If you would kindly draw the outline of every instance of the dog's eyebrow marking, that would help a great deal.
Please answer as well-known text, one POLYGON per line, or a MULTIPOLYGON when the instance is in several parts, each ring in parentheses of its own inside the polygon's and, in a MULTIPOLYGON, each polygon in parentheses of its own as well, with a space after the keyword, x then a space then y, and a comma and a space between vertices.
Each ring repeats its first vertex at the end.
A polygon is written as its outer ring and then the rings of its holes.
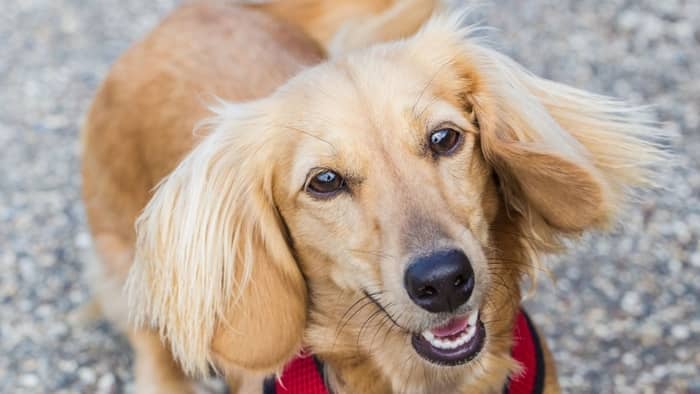
POLYGON ((429 103, 420 113, 416 113, 416 108, 423 97, 425 93, 428 89, 433 83, 437 77, 447 66, 452 65, 457 56, 456 54, 439 66, 438 70, 434 73, 426 84, 421 91, 419 95, 413 105, 411 111, 414 116, 416 120, 420 120, 420 118, 429 105, 429 103))
POLYGON ((281 128, 282 127, 289 130, 296 131, 302 134, 316 139, 330 146, 333 151, 333 155, 338 155, 338 151, 334 145, 333 144, 333 143, 319 136, 304 130, 300 128, 289 125, 281 125, 281 128))
POLYGON ((448 102, 435 98, 431 103, 432 109, 430 114, 427 118, 426 125, 428 129, 433 130, 439 127, 448 126, 458 127, 460 129, 465 132, 470 131, 470 124, 467 120, 464 112, 459 110, 448 102))

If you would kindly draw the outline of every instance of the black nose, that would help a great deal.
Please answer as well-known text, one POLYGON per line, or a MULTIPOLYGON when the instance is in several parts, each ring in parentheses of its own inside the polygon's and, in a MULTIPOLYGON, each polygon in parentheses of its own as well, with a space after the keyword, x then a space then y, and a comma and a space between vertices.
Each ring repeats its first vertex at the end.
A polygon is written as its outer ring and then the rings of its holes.
POLYGON ((404 284, 409 296, 417 305, 426 310, 434 313, 443 312, 452 312, 468 300, 474 288, 474 272, 467 257, 461 250, 448 250, 437 252, 417 258, 411 263, 405 273, 404 284))

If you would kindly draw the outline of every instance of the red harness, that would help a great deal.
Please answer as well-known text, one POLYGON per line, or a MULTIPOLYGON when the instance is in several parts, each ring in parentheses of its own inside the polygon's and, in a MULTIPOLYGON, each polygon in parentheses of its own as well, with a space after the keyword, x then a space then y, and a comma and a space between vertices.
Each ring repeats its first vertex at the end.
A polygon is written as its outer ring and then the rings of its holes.
MULTIPOLYGON (((530 319, 524 311, 520 310, 517 316, 513 331, 514 343, 511 353, 512 357, 524 367, 521 374, 510 377, 503 390, 503 394, 539 394, 543 392, 545 370, 543 354, 539 339, 530 319)), ((325 384, 323 365, 316 357, 310 354, 302 354, 293 360, 286 366, 280 379, 272 377, 265 380, 263 394, 330 394, 325 384)))

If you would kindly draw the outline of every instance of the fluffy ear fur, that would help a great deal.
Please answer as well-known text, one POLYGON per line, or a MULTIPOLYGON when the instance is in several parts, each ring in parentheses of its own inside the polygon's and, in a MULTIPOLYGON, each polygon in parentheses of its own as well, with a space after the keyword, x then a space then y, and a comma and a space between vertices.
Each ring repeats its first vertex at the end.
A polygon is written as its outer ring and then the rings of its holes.
POLYGON ((462 26, 466 12, 433 18, 416 38, 425 45, 430 42, 441 42, 440 57, 457 66, 460 77, 467 86, 463 95, 479 124, 481 144, 484 155, 496 171, 508 206, 523 215, 528 236, 538 241, 537 249, 558 245, 556 239, 558 234, 577 234, 590 227, 601 227, 611 223, 632 187, 654 185, 654 168, 668 157, 657 145, 663 136, 644 109, 634 108, 616 100, 586 92, 534 76, 508 57, 481 45, 470 35, 474 28, 462 26))
POLYGON ((267 128, 257 119, 230 119, 233 111, 229 108, 221 112, 214 131, 202 141, 160 185, 138 221, 136 255, 127 284, 130 306, 136 324, 152 326, 170 343, 173 352, 185 371, 191 374, 206 374, 211 364, 223 369, 231 367, 263 372, 270 372, 280 367, 299 349, 306 316, 306 291, 304 282, 288 244, 283 222, 279 216, 272 197, 273 167, 273 149, 281 145, 260 131, 267 128))
POLYGON ((523 81, 526 75, 518 66, 496 53, 483 49, 485 56, 480 72, 479 91, 473 95, 474 109, 481 131, 481 146, 486 159, 493 165, 499 177, 503 191, 509 203, 523 213, 536 213, 550 225, 558 230, 566 232, 576 232, 607 220, 612 209, 612 193, 610 184, 593 164, 590 152, 556 121, 523 81))
POLYGON ((659 137, 660 132, 652 126, 646 113, 605 97, 598 96, 533 76, 507 57, 482 47, 481 91, 473 95, 475 110, 481 129, 482 150, 496 170, 510 204, 526 215, 536 212, 552 229, 565 233, 576 233, 594 226, 603 226, 611 222, 632 186, 653 185, 653 174, 650 167, 664 156, 655 144, 649 141, 659 137))

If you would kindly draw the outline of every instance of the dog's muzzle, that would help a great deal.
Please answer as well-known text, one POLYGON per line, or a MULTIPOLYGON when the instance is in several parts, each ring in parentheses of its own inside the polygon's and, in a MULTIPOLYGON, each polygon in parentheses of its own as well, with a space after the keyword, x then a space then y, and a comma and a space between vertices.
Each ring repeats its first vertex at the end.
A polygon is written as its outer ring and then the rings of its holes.
MULTIPOLYGON (((474 273, 468 257, 460 250, 452 249, 421 256, 413 260, 404 274, 404 285, 409 296, 416 305, 431 313, 454 313, 469 300, 474 289, 475 283, 474 273)), ((412 345, 420 356, 433 363, 441 365, 460 365, 475 358, 483 347, 486 334, 483 323, 479 319, 479 311, 475 310, 466 315, 455 316, 444 324, 431 328, 420 333, 414 333, 412 337, 412 345)))

